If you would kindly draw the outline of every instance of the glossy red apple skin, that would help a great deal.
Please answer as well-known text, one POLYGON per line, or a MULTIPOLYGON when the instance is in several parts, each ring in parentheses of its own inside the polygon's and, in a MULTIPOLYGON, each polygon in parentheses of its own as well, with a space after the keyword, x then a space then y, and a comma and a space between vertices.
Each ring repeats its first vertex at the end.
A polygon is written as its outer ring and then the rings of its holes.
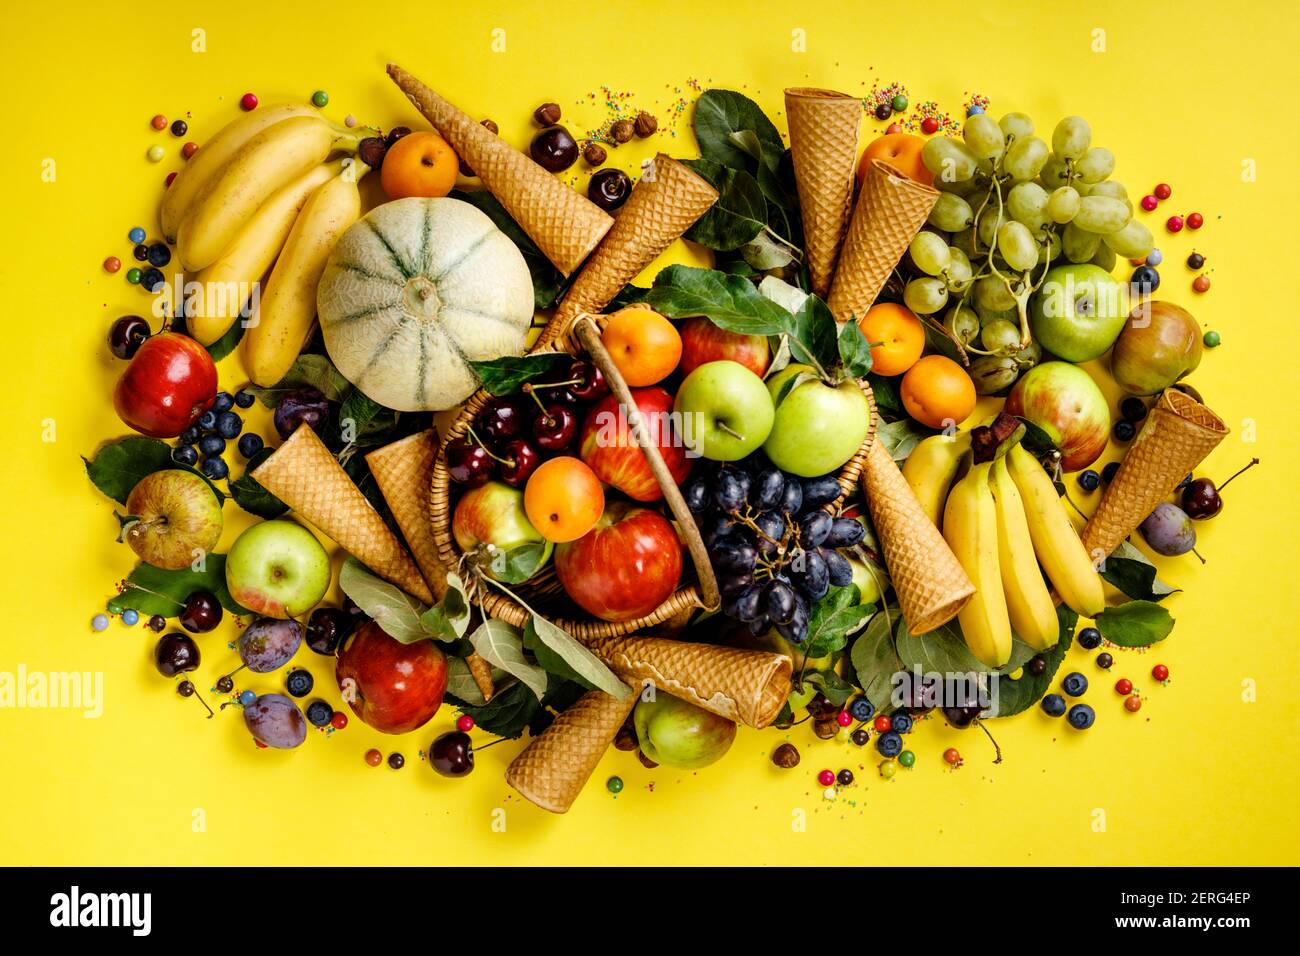
POLYGON ((679 371, 683 378, 699 366, 713 361, 724 360, 734 361, 749 369, 762 379, 770 362, 770 350, 767 337, 758 335, 744 335, 721 329, 706 317, 695 317, 681 324, 682 354, 679 364, 679 371))
POLYGON ((341 692, 354 713, 368 725, 384 733, 403 734, 419 728, 431 719, 442 703, 448 680, 448 669, 445 657, 434 641, 425 639, 405 645, 389 635, 375 622, 368 622, 351 635, 339 650, 336 666, 336 678, 341 692))
MULTIPOLYGON (((648 502, 662 499, 663 494, 645 457, 632 434, 626 414, 620 415, 618 398, 611 394, 592 406, 586 417, 579 446, 581 458, 602 482, 613 487, 637 501, 648 502)), ((661 387, 631 389, 637 409, 649 426, 675 484, 681 485, 690 473, 692 462, 686 455, 685 445, 672 422, 673 396, 661 387)))
POLYGON ((215 365, 208 351, 197 341, 185 335, 169 332, 150 337, 142 344, 117 382, 114 392, 114 405, 121 421, 142 434, 157 438, 178 437, 196 418, 210 407, 215 399, 218 380, 215 365))
POLYGON ((1061 465, 1066 472, 1080 471, 1095 462, 1106 449, 1111 425, 1109 407, 1101 391, 1085 370, 1068 362, 1052 361, 1033 367, 1017 381, 1008 396, 1004 409, 1007 413, 1031 421, 1045 432, 1062 454, 1061 465))
POLYGON ((557 545, 555 552, 556 574, 567 594, 582 608, 603 621, 617 622, 635 619, 649 614, 672 594, 680 581, 683 565, 682 546, 673 526, 661 513, 623 502, 611 502, 594 529, 576 541, 557 545))

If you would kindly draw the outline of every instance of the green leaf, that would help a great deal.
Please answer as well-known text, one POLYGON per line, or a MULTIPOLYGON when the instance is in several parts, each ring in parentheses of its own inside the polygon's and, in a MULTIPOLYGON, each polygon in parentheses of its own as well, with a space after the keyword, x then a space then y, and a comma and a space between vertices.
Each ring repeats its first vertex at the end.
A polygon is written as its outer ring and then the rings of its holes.
POLYGON ((507 584, 516 584, 528 580, 544 565, 551 553, 551 546, 546 542, 528 542, 507 551, 499 549, 494 551, 490 566, 493 575, 497 580, 507 584))
POLYGON ((273 519, 282 515, 289 510, 287 506, 252 477, 251 473, 273 453, 273 449, 264 447, 247 462, 244 473, 240 478, 230 482, 228 486, 233 500, 244 510, 265 519, 273 519))
POLYGON ((231 326, 217 341, 206 347, 214 363, 220 361, 232 353, 240 343, 246 330, 244 319, 240 317, 231 326))
POLYGON ((750 243, 765 229, 767 221, 767 204, 757 182, 748 172, 728 167, 707 159, 683 161, 718 190, 719 197, 715 204, 698 219, 685 234, 685 238, 717 251, 731 251, 750 243))
POLYGON ((171 458, 171 446, 157 439, 140 436, 131 436, 103 445, 93 459, 82 458, 88 476, 101 492, 121 504, 125 504, 130 492, 141 479, 152 473, 163 470, 180 470, 200 475, 221 502, 227 497, 207 478, 194 469, 174 462, 171 458))
POLYGON ((1179 590, 1159 580, 1155 566, 1142 552, 1125 539, 1105 560, 1100 570, 1101 577, 1130 598, 1149 601, 1160 601, 1179 590))
POLYGON ((1040 458, 1045 455, 1057 450, 1055 445, 1049 435, 1038 425, 1023 417, 1017 418, 1025 427, 1025 433, 1021 439, 1021 443, 1024 448, 1036 457, 1040 458))
POLYGON ((735 169, 749 169, 755 162, 756 149, 761 159, 761 163, 774 173, 786 148, 780 134, 758 105, 740 93, 727 90, 714 89, 703 92, 696 104, 693 124, 702 157, 735 169))
POLYGON ((589 686, 606 692, 619 699, 625 698, 631 691, 627 684, 614 675, 612 671, 589 650, 561 628, 534 612, 525 628, 525 643, 534 640, 553 652, 577 675, 589 686))
POLYGON ((1095 623, 1105 639, 1113 644, 1126 647, 1144 647, 1163 640, 1171 632, 1175 622, 1168 610, 1151 601, 1134 600, 1118 606, 1106 609, 1095 617, 1095 623))
POLYGON ((993 669, 978 661, 966 646, 956 622, 950 622, 922 635, 911 635, 904 619, 899 614, 895 632, 895 646, 900 658, 908 670, 919 670, 923 673, 959 674, 964 673, 991 673, 993 669))
POLYGON ((462 698, 462 711, 472 717, 479 728, 488 733, 510 738, 518 738, 543 707, 530 688, 517 680, 499 689, 485 705, 477 706, 462 698))
POLYGON ((443 642, 454 642, 463 637, 468 629, 471 617, 471 609, 462 579, 456 573, 448 573, 447 578, 447 589, 441 601, 434 606, 429 608, 420 615, 420 623, 427 635, 443 642))
POLYGON ((745 263, 752 270, 763 271, 784 268, 794 261, 795 251, 788 245, 777 240, 771 230, 763 230, 753 240, 742 247, 741 252, 745 263))
POLYGON ((846 321, 840 332, 838 339, 838 352, 845 374, 856 379, 865 377, 870 371, 872 367, 871 347, 856 321, 846 321))
POLYGON ((509 356, 496 359, 468 363, 487 391, 494 396, 506 396, 516 394, 524 383, 547 378, 565 372, 574 358, 566 353, 543 353, 517 357, 509 356))
POLYGON ((159 615, 169 618, 178 616, 187 598, 195 591, 204 590, 213 594, 224 608, 234 614, 241 615, 251 613, 233 600, 226 585, 224 554, 210 553, 205 556, 203 571, 195 571, 190 568, 175 570, 162 569, 140 562, 126 580, 123 592, 107 602, 107 609, 114 614, 129 608, 146 616, 159 615))
POLYGON ((1037 703, 1045 694, 1052 684, 1055 675, 1072 643, 1074 630, 1078 618, 1074 612, 1063 605, 1057 608, 1059 627, 1057 643, 1047 651, 1040 654, 1047 666, 1041 675, 1033 675, 1026 668, 1016 680, 1001 674, 992 679, 997 683, 990 689, 996 692, 996 703, 986 716, 993 718, 1008 717, 1022 712, 1037 703))
POLYGON ((503 621, 489 618, 471 633, 469 639, 478 653, 490 664, 503 670, 517 678, 531 690, 539 700, 544 696, 547 686, 547 677, 545 669, 526 660, 520 631, 503 621))
POLYGON ((345 561, 339 575, 339 587, 349 597, 388 634, 406 645, 427 639, 431 636, 420 621, 426 607, 397 587, 373 574, 356 558, 349 556, 345 561))
POLYGON ((904 462, 919 442, 936 433, 921 426, 909 417, 893 422, 877 426, 875 434, 876 440, 881 442, 895 462, 904 462))
POLYGON ((832 587, 825 596, 815 606, 808 625, 806 641, 801 650, 807 658, 817 658, 841 650, 846 644, 849 636, 862 626, 873 613, 873 607, 858 605, 860 592, 855 584, 841 587, 832 587))
POLYGON ((850 661, 855 671, 857 682, 864 694, 878 711, 892 710, 891 700, 895 675, 907 669, 896 651, 893 636, 893 624, 902 618, 897 606, 891 606, 877 612, 871 619, 862 635, 857 638, 850 653, 850 661))
POLYGON ((543 670, 559 679, 578 683, 586 689, 595 689, 593 685, 572 668, 562 657, 542 642, 530 621, 526 626, 523 635, 523 647, 532 653, 538 664, 543 670))
POLYGON ((341 401, 352 389, 352 385, 337 370, 327 356, 311 353, 300 355, 283 378, 274 385, 266 388, 255 386, 248 387, 267 408, 274 408, 286 393, 307 388, 315 388, 331 401, 341 401))
POLYGON ((904 416, 905 411, 900 398, 896 381, 873 372, 867 376, 868 383, 872 389, 877 409, 880 413, 894 417, 904 416))
POLYGON ((476 191, 457 191, 452 192, 452 197, 469 203, 485 213, 500 230, 505 233, 520 251, 531 275, 534 291, 535 307, 539 309, 549 309, 557 303, 564 285, 564 278, 521 227, 517 224, 492 193, 486 190, 476 191))
POLYGON ((338 422, 341 431, 350 431, 352 438, 343 440, 360 443, 367 434, 379 431, 391 426, 394 420, 395 413, 367 396, 359 389, 353 388, 342 402, 338 415, 338 422))
POLYGON ((835 707, 843 707, 854 693, 854 686, 847 682, 832 670, 828 671, 809 671, 803 677, 804 682, 817 688, 835 707))
POLYGON ((742 277, 727 275, 718 271, 673 264, 659 273, 645 300, 653 309, 672 319, 706 316, 721 328, 740 334, 777 335, 793 330, 793 318, 785 309, 759 293, 752 282, 742 277))
POLYGON ((828 306, 818 296, 809 296, 793 316, 794 325, 790 333, 790 348, 795 361, 813 364, 827 371, 838 364, 839 358, 837 335, 838 329, 835 319, 828 306))
POLYGON ((450 655, 447 659, 448 669, 448 681, 446 691, 448 696, 471 706, 482 706, 487 702, 473 677, 465 658, 450 655))

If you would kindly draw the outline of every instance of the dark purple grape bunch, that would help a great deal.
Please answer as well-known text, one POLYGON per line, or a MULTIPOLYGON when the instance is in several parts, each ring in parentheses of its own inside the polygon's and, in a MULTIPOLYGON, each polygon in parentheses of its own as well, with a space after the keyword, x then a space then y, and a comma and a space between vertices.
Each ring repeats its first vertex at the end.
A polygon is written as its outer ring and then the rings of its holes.
POLYGON ((719 580, 724 614, 747 625, 756 636, 772 626, 795 645, 805 641, 812 607, 834 587, 852 584, 852 566, 840 550, 859 544, 866 531, 855 518, 835 517, 823 509, 843 493, 834 474, 806 479, 781 471, 759 453, 740 462, 719 464, 700 469, 684 490, 685 499, 697 521, 719 580))

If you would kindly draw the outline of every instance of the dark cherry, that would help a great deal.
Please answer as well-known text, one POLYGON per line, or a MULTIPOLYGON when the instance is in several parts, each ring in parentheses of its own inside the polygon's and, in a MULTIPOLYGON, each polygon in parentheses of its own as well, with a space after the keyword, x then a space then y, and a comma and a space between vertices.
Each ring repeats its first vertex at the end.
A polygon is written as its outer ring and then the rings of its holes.
POLYGON ((1235 473, 1220 486, 1216 487, 1215 483, 1209 478, 1200 478, 1190 481, 1183 487, 1181 500, 1182 508, 1191 519, 1203 520, 1214 517, 1222 510, 1223 504, 1221 492, 1232 480, 1258 463, 1259 459, 1253 459, 1247 465, 1235 473))
POLYGON ((232 692, 234 687, 234 682, 232 677, 228 675, 224 675, 216 681, 216 687, 217 691, 224 694, 232 692))
POLYGON ((223 611, 217 598, 209 591, 196 591, 187 598, 179 619, 181 626, 191 633, 205 633, 214 629, 222 621, 223 611))
POLYGON ((576 383, 568 386, 568 391, 581 402, 588 403, 598 400, 609 393, 609 387, 601 370, 592 361, 577 359, 570 365, 567 378, 576 383))
POLYGON ((131 359, 142 344, 151 334, 151 327, 141 316, 127 315, 116 320, 111 327, 108 337, 109 349, 115 357, 125 360, 131 359))
POLYGON ((370 619, 365 611, 353 601, 351 597, 345 595, 342 602, 342 609, 352 622, 354 627, 370 619))
POLYGON ((352 615, 342 609, 329 607, 319 607, 312 612, 308 620, 306 635, 307 646, 316 653, 328 656, 334 655, 341 641, 353 630, 356 620, 352 615))
POLYGON ((499 466, 500 477, 503 481, 516 488, 523 487, 529 478, 541 463, 541 456, 533 445, 522 439, 514 439, 506 444, 501 450, 500 457, 504 460, 499 466))
POLYGON ((495 463, 484 446, 465 437, 460 437, 449 442, 446 451, 446 458, 449 475, 451 480, 460 484, 473 485, 481 484, 490 478, 495 467, 495 463))
POLYGON ((189 635, 177 632, 173 632, 161 638, 155 648, 155 664, 159 673, 166 677, 172 677, 179 673, 195 670, 200 664, 200 655, 198 647, 189 635))
POLYGON ((376 137, 366 137, 359 142, 357 155, 359 159, 371 169, 377 169, 381 167, 385 156, 387 147, 383 139, 376 137))
POLYGON ((534 419, 533 428, 534 441, 540 449, 550 452, 557 452, 568 448, 576 438, 578 429, 577 417, 569 405, 554 401, 547 404, 544 411, 539 411, 534 419))
POLYGON ((188 680, 183 680, 177 684, 177 691, 180 696, 186 698, 192 696, 195 692, 195 688, 192 682, 188 680))
POLYGON ((588 184, 588 197, 594 204, 607 211, 616 210, 626 202, 632 190, 632 182, 626 173, 619 169, 610 167, 600 170, 593 175, 588 184))
POLYGON ((429 750, 429 760, 432 767, 441 775, 448 777, 462 777, 468 775, 474 768, 474 757, 472 741, 468 734, 457 731, 453 731, 442 735, 434 740, 429 750))
POLYGON ((978 716, 982 708, 976 705, 969 706, 945 706, 942 711, 949 723, 956 729, 963 729, 969 726, 978 716))
POLYGON ((530 145, 530 154, 534 161, 550 172, 558 173, 568 169, 578 160, 579 149, 575 140, 566 128, 560 125, 553 125, 540 130, 533 139, 530 145))
POLYGON ((521 398, 497 400, 488 405, 479 415, 476 420, 475 429, 482 438, 496 446, 523 435, 530 420, 533 406, 531 402, 526 404, 521 398))
POLYGON ((329 421, 330 413, 329 404, 324 395, 318 389, 307 388, 289 392, 280 399, 274 412, 274 426, 281 439, 288 439, 300 424, 306 424, 317 432, 329 421))

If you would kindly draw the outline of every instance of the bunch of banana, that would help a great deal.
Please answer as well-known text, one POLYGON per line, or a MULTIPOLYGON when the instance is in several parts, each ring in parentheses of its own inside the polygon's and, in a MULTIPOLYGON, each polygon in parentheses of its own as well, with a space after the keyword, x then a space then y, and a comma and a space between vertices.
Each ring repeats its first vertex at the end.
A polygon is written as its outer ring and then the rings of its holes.
POLYGON ((903 476, 917 497, 930 520, 942 530, 944 505, 963 458, 970 449, 970 431, 963 431, 950 435, 944 433, 920 441, 905 461, 902 470, 903 476))

